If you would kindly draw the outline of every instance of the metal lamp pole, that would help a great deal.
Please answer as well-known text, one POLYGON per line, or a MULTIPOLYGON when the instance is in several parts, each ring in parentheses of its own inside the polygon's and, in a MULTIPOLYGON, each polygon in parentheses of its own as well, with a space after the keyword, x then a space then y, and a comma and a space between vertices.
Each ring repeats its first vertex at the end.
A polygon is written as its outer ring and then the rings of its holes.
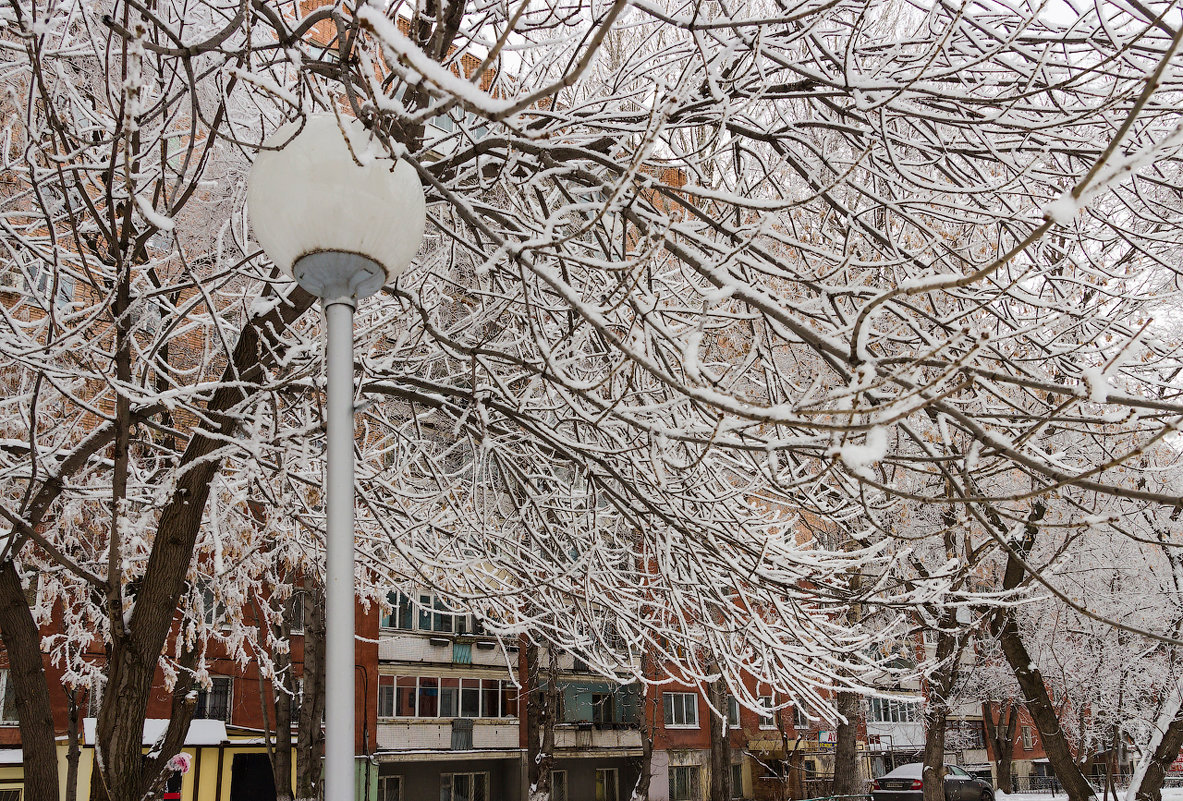
POLYGON ((274 263, 321 300, 327 326, 326 361, 326 661, 324 797, 327 801, 352 801, 355 797, 355 669, 353 317, 357 301, 374 293, 408 268, 422 241, 426 218, 425 197, 416 173, 408 163, 375 157, 371 135, 358 121, 322 113, 282 126, 266 143, 254 162, 248 182, 248 203, 255 236, 274 263))

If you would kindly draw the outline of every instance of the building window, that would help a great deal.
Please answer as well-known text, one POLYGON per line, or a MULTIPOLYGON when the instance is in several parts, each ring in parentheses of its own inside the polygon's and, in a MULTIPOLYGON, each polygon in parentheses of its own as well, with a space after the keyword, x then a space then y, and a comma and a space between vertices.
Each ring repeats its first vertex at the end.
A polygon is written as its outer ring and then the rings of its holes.
POLYGON ((868 721, 879 723, 910 723, 919 721, 921 717, 921 703, 917 701, 905 701, 896 699, 870 698, 868 702, 868 721))
POLYGON ((298 726, 300 717, 300 712, 304 694, 304 681, 303 677, 296 679, 296 685, 294 694, 291 700, 290 716, 292 724, 298 726))
POLYGON ((518 702, 517 687, 508 681, 493 679, 446 678, 384 675, 379 677, 379 716, 443 718, 461 717, 468 718, 516 718, 518 714, 518 702))
POLYGON ((306 596, 303 591, 298 591, 293 593, 288 611, 289 629, 291 633, 302 633, 304 629, 305 601, 306 596))
POLYGON ((946 748, 953 750, 982 749, 986 748, 984 725, 983 721, 977 720, 951 720, 946 723, 946 748))
POLYGON ((793 708, 793 725, 795 730, 800 731, 805 731, 809 729, 809 721, 804 712, 798 705, 793 708))
POLYGON ((487 773, 452 773, 441 775, 441 782, 440 801, 489 801, 489 777, 487 773))
POLYGON ((675 727, 698 728, 697 694, 692 693, 666 692, 663 699, 664 707, 664 723, 666 727, 675 727))
POLYGON ((18 722, 14 688, 8 669, 1 669, 0 674, 0 724, 9 724, 18 722))
POLYGON ((231 700, 231 677, 211 677, 211 686, 209 690, 198 690, 194 718, 219 720, 228 723, 230 722, 231 700))
POLYGON ((729 728, 736 729, 740 727, 740 718, 739 705, 737 699, 733 696, 729 695, 727 699, 727 723, 729 728))
POLYGON ((1030 751, 1034 750, 1035 746, 1034 730, 1033 727, 1027 726, 1021 726, 1021 732, 1022 748, 1026 751, 1030 751))
POLYGON ((669 801, 700 801, 700 766, 670 766, 669 771, 669 801))
POLYGON ((87 696, 86 717, 97 718, 101 708, 102 698, 102 686, 101 679, 95 678, 91 682, 87 691, 87 696))
POLYGON ((387 628, 409 630, 413 629, 412 603, 410 597, 403 593, 391 590, 387 595, 387 600, 391 607, 390 612, 385 612, 381 615, 380 626, 387 628))
POLYGON ((759 727, 762 729, 777 729, 776 714, 774 709, 775 703, 774 696, 770 695, 761 695, 758 699, 761 709, 759 713, 759 727))
POLYGON ((203 622, 208 626, 216 625, 220 623, 223 616, 223 611, 215 593, 210 583, 203 583, 200 590, 201 600, 201 610, 203 622))
POLYGON ((395 692, 394 677, 388 676, 379 676, 378 699, 377 713, 378 717, 393 717, 395 705, 395 692))
POLYGON ((421 593, 417 595, 417 600, 401 592, 393 591, 388 593, 387 601, 392 610, 381 614, 380 625, 385 628, 428 633, 461 634, 475 633, 476 628, 471 615, 455 613, 449 610, 441 599, 430 593, 421 593))
POLYGON ((614 723, 616 719, 615 712, 615 699, 613 694, 609 693, 594 693, 591 695, 592 703, 592 720, 593 724, 610 724, 614 723))
POLYGON ((743 798, 743 790, 742 781, 743 777, 742 764, 738 763, 731 765, 731 798, 743 798))
POLYGON ((7 788, 5 789, 0 789, 0 801, 21 801, 22 797, 22 789, 18 788, 7 788))
POLYGON ((551 771, 551 801, 568 801, 567 776, 567 771, 562 770, 551 771))
POLYGON ((616 768, 596 768, 596 775, 595 801, 619 801, 618 788, 618 772, 616 768))
POLYGON ((378 776, 377 796, 376 801, 402 801, 402 787, 401 776, 378 776))

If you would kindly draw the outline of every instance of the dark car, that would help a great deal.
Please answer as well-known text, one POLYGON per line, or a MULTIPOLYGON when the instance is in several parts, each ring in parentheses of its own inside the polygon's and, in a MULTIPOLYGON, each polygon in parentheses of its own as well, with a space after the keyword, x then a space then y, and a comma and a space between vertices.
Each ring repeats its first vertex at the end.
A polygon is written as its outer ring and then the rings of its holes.
MULTIPOLYGON (((923 763, 911 763, 899 767, 874 781, 871 794, 874 801, 920 801, 923 797, 922 773, 923 763)), ((944 795, 946 801, 993 801, 993 787, 987 782, 972 776, 957 766, 945 766, 944 795)))

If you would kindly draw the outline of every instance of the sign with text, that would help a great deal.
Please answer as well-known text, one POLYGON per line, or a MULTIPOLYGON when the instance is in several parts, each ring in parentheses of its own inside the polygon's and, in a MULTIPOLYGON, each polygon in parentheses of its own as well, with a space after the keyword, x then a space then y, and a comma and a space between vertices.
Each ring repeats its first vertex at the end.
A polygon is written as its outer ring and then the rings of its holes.
POLYGON ((819 744, 826 746, 832 746, 836 744, 837 740, 837 734, 836 730, 830 730, 826 731, 819 731, 818 736, 819 744))

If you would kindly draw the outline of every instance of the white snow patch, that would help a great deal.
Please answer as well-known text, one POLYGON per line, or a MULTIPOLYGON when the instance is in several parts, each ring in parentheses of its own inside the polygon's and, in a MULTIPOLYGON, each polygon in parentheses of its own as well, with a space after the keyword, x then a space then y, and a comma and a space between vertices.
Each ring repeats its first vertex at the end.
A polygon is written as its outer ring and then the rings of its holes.
POLYGON ((1066 226, 1072 223, 1082 207, 1080 201, 1069 192, 1065 192, 1056 200, 1045 205, 1042 210, 1045 216, 1056 224, 1066 226))
POLYGON ((838 451, 839 456, 848 469, 857 475, 870 478, 869 467, 883 459, 887 451, 887 431, 882 427, 873 427, 867 432, 864 444, 844 444, 838 451))
POLYGON ((1089 400, 1096 403, 1107 403, 1109 387, 1103 367, 1081 367, 1081 375, 1087 387, 1089 400))

